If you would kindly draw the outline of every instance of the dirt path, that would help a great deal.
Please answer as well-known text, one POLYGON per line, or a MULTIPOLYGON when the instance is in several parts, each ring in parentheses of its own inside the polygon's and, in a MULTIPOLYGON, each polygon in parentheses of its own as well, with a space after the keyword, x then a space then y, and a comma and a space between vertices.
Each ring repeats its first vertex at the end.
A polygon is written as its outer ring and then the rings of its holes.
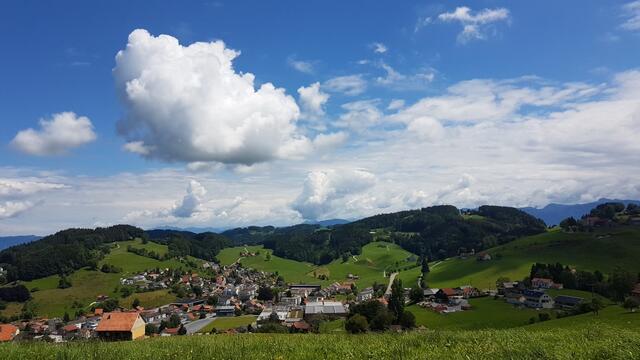
POLYGON ((391 293, 391 289, 393 282, 395 278, 398 274, 398 272, 395 272, 390 275, 389 282, 388 286, 385 292, 385 295, 390 295, 391 293))

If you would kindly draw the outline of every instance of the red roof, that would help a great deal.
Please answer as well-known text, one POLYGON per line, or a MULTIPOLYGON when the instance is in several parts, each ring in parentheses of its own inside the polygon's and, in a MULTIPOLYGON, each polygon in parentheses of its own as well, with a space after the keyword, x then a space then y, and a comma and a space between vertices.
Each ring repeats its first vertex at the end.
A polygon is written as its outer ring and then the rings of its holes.
POLYGON ((293 327, 299 330, 308 330, 310 329, 310 325, 307 322, 303 321, 298 321, 293 323, 293 327))
POLYGON ((162 331, 167 334, 174 335, 178 334, 179 328, 175 327, 177 328, 166 328, 162 331))
POLYGON ((2 342, 11 341, 16 334, 18 333, 18 329, 16 326, 9 324, 0 324, 0 342, 2 342))
POLYGON ((63 327, 63 330, 66 332, 73 332, 79 330, 79 328, 75 325, 67 325, 63 327))
POLYGON ((131 331, 136 321, 139 317, 139 314, 134 312, 112 312, 110 313, 105 313, 103 316, 96 329, 97 332, 106 331, 131 331))
POLYGON ((94 314, 97 316, 99 316, 103 314, 103 309, 101 308, 97 308, 94 310, 94 314))
POLYGON ((456 291, 452 288, 444 288, 440 290, 446 295, 449 296, 454 296, 456 295, 456 291))

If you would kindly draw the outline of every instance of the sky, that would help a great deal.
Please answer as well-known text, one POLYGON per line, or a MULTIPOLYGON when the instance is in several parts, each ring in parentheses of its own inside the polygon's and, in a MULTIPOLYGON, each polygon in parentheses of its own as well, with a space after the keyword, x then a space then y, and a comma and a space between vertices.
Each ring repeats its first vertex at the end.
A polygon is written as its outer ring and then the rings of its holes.
POLYGON ((343 1, 100 1, 38 1, 10 0, 0 3, 0 235, 32 234, 45 235, 68 227, 93 227, 124 223, 150 228, 163 226, 224 228, 251 225, 283 225, 334 218, 354 219, 379 213, 443 204, 472 208, 484 204, 540 207, 550 203, 582 203, 604 197, 640 200, 640 1, 343 1))

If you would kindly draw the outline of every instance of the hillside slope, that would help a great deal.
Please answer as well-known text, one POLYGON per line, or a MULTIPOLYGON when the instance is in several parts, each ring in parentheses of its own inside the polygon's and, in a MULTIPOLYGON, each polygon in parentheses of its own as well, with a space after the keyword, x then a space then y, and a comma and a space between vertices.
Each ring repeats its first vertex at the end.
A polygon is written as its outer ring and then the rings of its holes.
POLYGON ((493 256, 493 260, 479 262, 474 257, 466 259, 450 258, 432 267, 427 279, 430 287, 445 287, 469 284, 482 288, 494 288, 496 279, 505 276, 511 279, 521 279, 529 275, 531 265, 536 262, 547 263, 561 263, 581 270, 600 271, 606 274, 616 266, 621 266, 628 271, 640 272, 640 227, 630 227, 626 226, 609 229, 601 229, 591 233, 568 233, 557 231, 521 238, 510 243, 489 249, 487 252, 493 256))

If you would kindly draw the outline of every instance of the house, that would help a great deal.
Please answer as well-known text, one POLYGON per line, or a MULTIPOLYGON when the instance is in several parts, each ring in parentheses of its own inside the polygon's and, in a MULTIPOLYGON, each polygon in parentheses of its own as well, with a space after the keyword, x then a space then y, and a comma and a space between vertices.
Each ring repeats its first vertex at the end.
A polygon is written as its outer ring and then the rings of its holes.
POLYGON ((305 316, 319 315, 323 314, 328 315, 347 316, 347 310, 345 306, 341 302, 331 301, 323 301, 321 302, 310 302, 305 305, 305 316))
POLYGON ((235 316, 235 306, 218 306, 215 308, 215 312, 216 316, 221 317, 231 316, 235 316))
POLYGON ((134 312, 112 312, 103 314, 102 318, 96 329, 96 333, 100 339, 107 340, 135 340, 144 337, 145 333, 145 323, 138 313, 134 312))
POLYGON ((440 289, 434 288, 427 288, 429 289, 424 289, 424 297, 428 299, 433 299, 440 289))
POLYGON ((532 288, 539 289, 551 289, 549 288, 557 289, 561 289, 563 288, 562 284, 558 284, 553 281, 552 279, 542 278, 534 278, 532 279, 531 280, 531 284, 532 288))
POLYGON ((461 291, 459 289, 447 288, 442 288, 436 293, 435 297, 439 299, 444 299, 452 297, 461 295, 461 291))
POLYGON ((302 298, 299 296, 292 296, 290 297, 284 296, 280 298, 280 303, 287 305, 291 305, 296 306, 300 305, 302 302, 302 298))
POLYGON ((12 341, 16 335, 20 334, 20 330, 16 326, 9 324, 0 324, 0 342, 5 342, 12 341))
POLYGON ((460 287, 456 289, 454 289, 458 295, 462 295, 462 297, 467 299, 470 298, 477 297, 481 296, 481 295, 480 291, 476 288, 469 285, 465 285, 460 287))
POLYGON ((478 261, 490 261, 492 258, 490 254, 486 252, 481 252, 477 254, 476 259, 478 261))
POLYGON ((293 284, 289 286, 289 290, 305 290, 311 293, 318 291, 322 288, 321 287, 320 285, 312 284, 293 284))
POLYGON ((550 296, 545 293, 541 291, 531 290, 525 290, 522 295, 525 297, 525 304, 527 307, 539 309, 540 308, 544 308, 546 309, 554 307, 554 300, 550 296))
POLYGON ((357 301, 360 302, 366 301, 372 299, 374 294, 374 291, 372 287, 370 287, 365 289, 358 294, 356 298, 357 301))
POLYGON ((554 301, 557 308, 566 309, 572 309, 580 305, 584 300, 583 298, 579 297, 567 296, 561 295, 556 297, 555 297, 554 301))

